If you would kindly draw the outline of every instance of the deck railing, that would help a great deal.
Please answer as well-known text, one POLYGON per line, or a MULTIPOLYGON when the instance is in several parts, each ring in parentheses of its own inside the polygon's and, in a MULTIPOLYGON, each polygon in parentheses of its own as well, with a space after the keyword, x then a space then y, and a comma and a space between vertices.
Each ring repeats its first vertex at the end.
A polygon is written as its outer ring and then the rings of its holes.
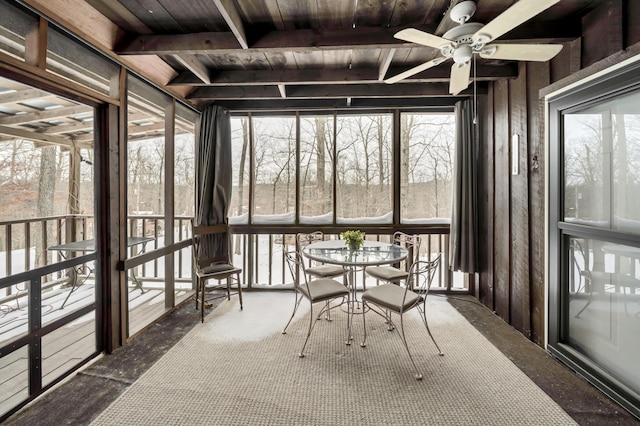
MULTIPOLYGON (((47 250, 51 246, 79 240, 94 238, 93 217, 84 215, 67 215, 41 218, 0 222, 0 278, 64 261, 65 257, 58 252, 51 252, 47 250)), ((342 230, 335 227, 306 227, 286 228, 282 227, 231 225, 233 262, 243 267, 242 282, 246 288, 277 288, 291 285, 292 281, 285 263, 284 252, 295 249, 295 233, 322 230, 327 239, 336 238, 342 230)), ((164 263, 166 226, 163 216, 145 215, 131 215, 128 219, 128 236, 153 238, 146 246, 132 247, 128 258, 140 257, 144 262, 130 262, 137 265, 135 273, 145 287, 162 289, 164 280, 164 263)), ((442 263, 433 286, 434 290, 467 290, 463 275, 449 272, 448 263, 449 231, 448 225, 407 230, 422 236, 421 256, 428 259, 438 253, 442 253, 442 263)), ((174 245, 180 245, 175 251, 175 281, 191 282, 191 252, 188 246, 191 236, 190 217, 176 217, 173 228, 174 245)), ((371 228, 366 231, 367 239, 389 242, 394 229, 386 229, 381 233, 371 228)), ((64 271, 43 277, 43 287, 54 285, 64 278, 64 271)), ((21 290, 17 285, 0 290, 0 301, 14 297, 21 290)))
MULTIPOLYGON (((232 241, 233 263, 243 268, 242 281, 243 285, 248 288, 271 289, 291 286, 293 281, 288 268, 283 254, 287 251, 296 250, 296 233, 280 233, 272 226, 267 227, 253 226, 230 226, 233 233, 232 241)), ((425 228, 420 231, 410 231, 421 236, 423 241, 421 246, 420 257, 424 259, 432 258, 438 254, 442 254, 442 261, 432 286, 434 291, 466 291, 467 287, 463 274, 450 272, 448 264, 449 242, 449 231, 447 226, 436 228, 425 228)), ((336 239, 341 231, 333 227, 325 228, 316 226, 308 229, 295 228, 295 232, 309 232, 320 230, 324 232, 326 239, 336 239)), ((367 230, 365 237, 369 240, 391 242, 391 233, 375 233, 367 230)), ((357 274, 356 284, 360 287, 376 282, 370 278, 365 278, 365 274, 357 274)))

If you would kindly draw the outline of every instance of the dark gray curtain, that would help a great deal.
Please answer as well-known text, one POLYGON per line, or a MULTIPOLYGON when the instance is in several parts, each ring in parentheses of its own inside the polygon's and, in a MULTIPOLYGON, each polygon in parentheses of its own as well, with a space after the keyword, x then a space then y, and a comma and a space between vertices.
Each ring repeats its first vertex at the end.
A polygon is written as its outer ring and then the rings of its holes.
MULTIPOLYGON (((231 197, 232 185, 232 170, 230 118, 228 111, 220 106, 207 106, 200 117, 199 133, 197 142, 196 157, 196 211, 194 220, 196 225, 212 225, 228 223, 228 211, 231 197)), ((201 241, 199 257, 225 259, 229 258, 229 240, 227 234, 205 236, 201 241)))
POLYGON ((477 176, 476 169, 478 138, 477 125, 473 125, 473 106, 471 100, 457 101, 455 110, 456 118, 456 140, 453 185, 452 208, 450 236, 450 269, 470 273, 478 272, 477 255, 477 231, 478 227, 477 212, 477 176))

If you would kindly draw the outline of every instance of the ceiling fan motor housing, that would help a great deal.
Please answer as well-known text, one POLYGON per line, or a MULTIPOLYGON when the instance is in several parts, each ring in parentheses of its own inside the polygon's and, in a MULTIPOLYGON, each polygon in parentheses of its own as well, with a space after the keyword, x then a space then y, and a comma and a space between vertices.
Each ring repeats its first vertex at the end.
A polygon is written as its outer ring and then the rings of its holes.
POLYGON ((450 17, 453 21, 457 23, 462 24, 468 21, 472 17, 476 10, 476 5, 474 1, 469 0, 463 1, 457 4, 452 8, 450 13, 450 17))

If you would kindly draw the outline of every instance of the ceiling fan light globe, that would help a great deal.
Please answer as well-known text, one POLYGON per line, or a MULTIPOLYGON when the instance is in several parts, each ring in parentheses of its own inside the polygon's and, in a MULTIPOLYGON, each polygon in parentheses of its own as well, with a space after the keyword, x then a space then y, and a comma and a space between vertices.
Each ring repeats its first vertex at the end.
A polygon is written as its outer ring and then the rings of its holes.
POLYGON ((454 62, 458 64, 462 64, 468 62, 472 57, 472 49, 470 45, 461 45, 454 50, 453 57, 454 62))

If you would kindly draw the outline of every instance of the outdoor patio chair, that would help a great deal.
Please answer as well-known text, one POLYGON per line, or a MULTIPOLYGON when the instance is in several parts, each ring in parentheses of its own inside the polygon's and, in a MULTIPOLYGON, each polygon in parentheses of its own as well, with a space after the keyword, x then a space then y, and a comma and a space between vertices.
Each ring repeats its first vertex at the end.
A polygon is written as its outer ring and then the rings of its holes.
MULTIPOLYGON (((319 264, 309 259, 309 265, 305 267, 305 271, 309 278, 309 279, 318 278, 331 278, 342 277, 343 282, 346 286, 346 273, 345 268, 339 265, 319 264)), ((315 231, 311 233, 298 233, 296 236, 296 240, 298 244, 298 252, 302 255, 301 249, 310 244, 317 242, 324 241, 324 235, 322 231, 315 231)), ((331 321, 330 311, 332 310, 328 309, 324 312, 326 321, 331 321)))
MULTIPOLYGON (((308 276, 312 278, 327 278, 344 277, 345 271, 343 267, 338 265, 316 264, 310 261, 309 266, 305 267, 305 271, 308 276)), ((302 248, 312 243, 319 242, 324 240, 324 235, 322 231, 316 231, 311 233, 298 233, 296 236, 299 252, 301 253, 302 248)))
POLYGON ((208 255, 202 255, 204 251, 201 246, 202 239, 211 235, 222 234, 228 238, 228 225, 224 224, 214 225, 204 225, 194 226, 192 221, 192 244, 196 285, 195 304, 197 310, 200 305, 201 315, 201 322, 204 322, 204 308, 208 305, 207 301, 220 297, 224 297, 224 295, 213 296, 209 299, 205 299, 205 295, 206 291, 223 288, 226 288, 226 297, 230 301, 232 281, 235 280, 237 287, 237 292, 241 311, 243 309, 242 298, 242 287, 240 281, 240 275, 243 269, 235 267, 231 262, 228 255, 220 257, 212 257, 208 255), (207 281, 214 279, 218 283, 211 285, 207 285, 207 281), (220 282, 225 279, 226 285, 220 282))
MULTIPOLYGON (((295 293, 295 298, 293 311, 289 320, 281 333, 286 335, 286 331, 297 311, 299 306, 303 299, 307 299, 310 304, 309 325, 306 338, 298 356, 303 358, 305 348, 317 319, 325 312, 337 306, 331 306, 331 302, 337 299, 343 299, 338 306, 348 302, 349 294, 349 290, 340 282, 331 278, 320 278, 309 280, 308 275, 305 271, 305 267, 303 259, 298 251, 290 251, 285 253, 286 259, 294 281, 295 293), (318 315, 314 316, 313 305, 319 302, 325 302, 318 315)), ((347 337, 347 342, 350 338, 350 331, 351 317, 348 312, 347 337)), ((350 303, 346 303, 347 308, 350 303)))
POLYGON ((367 335, 366 322, 367 311, 376 313, 383 317, 388 325, 388 329, 397 331, 407 352, 416 372, 415 378, 420 381, 422 378, 410 352, 404 328, 404 314, 412 309, 417 308, 428 333, 436 347, 440 356, 444 355, 434 338, 429 328, 426 316, 426 300, 432 282, 440 262, 441 255, 430 261, 417 261, 411 265, 407 279, 403 284, 387 283, 377 286, 365 291, 362 296, 363 312, 364 337, 361 346, 365 348, 367 335), (400 319, 400 330, 398 330, 392 317, 393 313, 397 314, 400 319), (411 289, 407 282, 413 283, 413 288, 411 289))
POLYGON ((409 235, 399 231, 393 234, 393 244, 402 245, 410 252, 405 262, 406 270, 389 265, 366 267, 365 272, 366 274, 378 280, 391 283, 398 284, 403 281, 406 281, 410 273, 408 272, 415 260, 417 260, 419 255, 421 239, 418 235, 409 235))

